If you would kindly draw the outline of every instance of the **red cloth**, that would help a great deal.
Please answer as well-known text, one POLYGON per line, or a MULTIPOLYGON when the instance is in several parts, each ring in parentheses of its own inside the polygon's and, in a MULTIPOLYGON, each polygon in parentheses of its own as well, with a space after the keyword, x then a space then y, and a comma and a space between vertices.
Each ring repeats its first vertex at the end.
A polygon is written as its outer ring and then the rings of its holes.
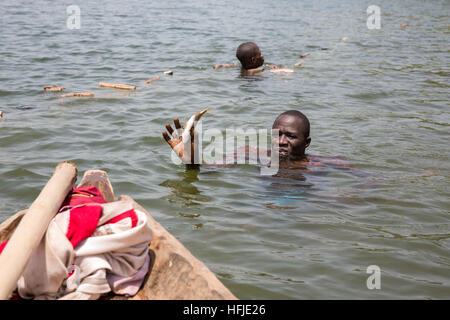
POLYGON ((131 209, 121 214, 116 216, 105 223, 102 225, 109 224, 113 224, 118 222, 126 218, 130 218, 131 220, 132 228, 134 228, 137 224, 138 219, 137 215, 134 210, 135 209, 131 209))
POLYGON ((0 254, 1 254, 6 245, 8 241, 4 241, 6 242, 0 243, 0 254))
POLYGON ((97 205, 83 206, 86 204, 90 204, 94 203, 99 204, 107 203, 98 189, 94 186, 86 186, 77 188, 73 187, 70 193, 68 194, 61 207, 60 212, 66 210, 70 209, 70 219, 68 229, 66 235, 74 248, 75 248, 78 243, 92 235, 96 228, 102 212, 102 207, 97 205))
POLYGON ((71 243, 74 249, 78 243, 92 235, 96 228, 102 212, 102 207, 98 205, 89 205, 75 208, 70 211, 70 219, 68 228, 66 236, 71 243))
POLYGON ((107 203, 98 189, 94 186, 86 186, 77 188, 73 187, 72 191, 68 195, 62 204, 61 208, 68 207, 72 207, 84 204, 91 203, 98 203, 100 204, 107 203))

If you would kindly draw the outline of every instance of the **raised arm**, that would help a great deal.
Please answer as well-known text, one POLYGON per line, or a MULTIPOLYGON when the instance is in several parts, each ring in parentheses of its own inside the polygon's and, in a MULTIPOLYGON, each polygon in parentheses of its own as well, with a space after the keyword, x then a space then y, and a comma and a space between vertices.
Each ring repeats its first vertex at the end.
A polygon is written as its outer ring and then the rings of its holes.
POLYGON ((195 131, 195 125, 208 110, 209 109, 204 109, 195 114, 181 126, 180 122, 178 118, 174 118, 175 131, 170 124, 166 124, 165 127, 167 131, 163 131, 162 134, 165 140, 189 169, 198 169, 200 164, 195 162, 196 158, 195 156, 198 152, 198 143, 197 141, 198 137, 195 131))

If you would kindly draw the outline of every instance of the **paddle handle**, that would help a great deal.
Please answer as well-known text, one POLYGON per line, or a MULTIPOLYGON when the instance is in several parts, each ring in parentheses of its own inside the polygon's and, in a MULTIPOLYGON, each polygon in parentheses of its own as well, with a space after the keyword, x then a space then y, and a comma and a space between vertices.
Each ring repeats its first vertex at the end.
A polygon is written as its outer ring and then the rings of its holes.
POLYGON ((52 176, 39 195, 29 208, 14 232, 0 256, 0 300, 8 299, 17 286, 17 282, 24 270, 33 252, 39 244, 47 229, 50 222, 60 208, 65 198, 70 191, 76 181, 78 169, 72 162, 61 162, 57 166, 52 176))

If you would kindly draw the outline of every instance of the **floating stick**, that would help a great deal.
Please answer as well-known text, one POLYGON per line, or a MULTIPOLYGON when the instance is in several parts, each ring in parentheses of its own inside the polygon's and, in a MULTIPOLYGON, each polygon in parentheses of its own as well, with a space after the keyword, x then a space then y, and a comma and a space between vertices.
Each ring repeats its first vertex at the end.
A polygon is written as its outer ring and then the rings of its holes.
POLYGON ((300 57, 301 58, 302 58, 306 57, 310 55, 310 53, 303 53, 305 54, 301 54, 300 57))
POLYGON ((3 111, 0 110, 0 118, 4 117, 3 116, 3 111))
POLYGON ((156 76, 152 78, 146 81, 145 80, 145 84, 149 84, 154 81, 160 79, 160 76, 156 76))
POLYGON ((62 90, 66 89, 65 87, 53 86, 44 86, 44 91, 55 92, 64 91, 62 90))
POLYGON ((110 88, 126 90, 135 90, 136 88, 137 87, 132 85, 118 84, 104 82, 100 82, 99 85, 99 87, 103 87, 110 88))
POLYGON ((294 64, 295 67, 297 67, 301 66, 303 62, 302 61, 298 61, 300 62, 294 64))
POLYGON ((275 69, 269 71, 271 72, 276 73, 294 73, 294 70, 287 68, 283 68, 279 69, 275 69))
POLYGON ((169 75, 173 75, 173 71, 171 70, 167 70, 169 71, 165 71, 164 74, 169 75))
POLYGON ((216 69, 224 67, 234 67, 238 65, 235 63, 233 64, 223 64, 215 65, 214 64, 213 69, 216 69))
POLYGON ((60 98, 75 97, 93 97, 94 95, 94 93, 90 92, 85 92, 81 93, 73 93, 63 94, 59 96, 60 98))

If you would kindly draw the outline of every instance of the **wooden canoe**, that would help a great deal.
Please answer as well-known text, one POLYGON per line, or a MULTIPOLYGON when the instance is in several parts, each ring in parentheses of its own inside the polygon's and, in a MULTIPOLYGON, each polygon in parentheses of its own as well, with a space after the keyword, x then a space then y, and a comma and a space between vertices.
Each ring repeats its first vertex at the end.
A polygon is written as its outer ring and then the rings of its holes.
MULTIPOLYGON (((131 201, 135 209, 145 212, 148 217, 148 222, 153 232, 153 238, 149 246, 150 268, 144 283, 137 294, 132 297, 128 297, 110 294, 101 298, 105 299, 120 300, 124 299, 139 300, 211 300, 233 300, 237 299, 217 278, 206 265, 196 258, 172 235, 160 224, 141 206, 129 196, 120 196, 118 200, 131 201)), ((95 185, 103 195, 106 201, 110 202, 115 201, 114 192, 106 172, 99 170, 90 170, 85 173, 83 178, 78 186, 95 185)), ((0 243, 8 240, 27 211, 23 209, 0 224, 0 243)))

